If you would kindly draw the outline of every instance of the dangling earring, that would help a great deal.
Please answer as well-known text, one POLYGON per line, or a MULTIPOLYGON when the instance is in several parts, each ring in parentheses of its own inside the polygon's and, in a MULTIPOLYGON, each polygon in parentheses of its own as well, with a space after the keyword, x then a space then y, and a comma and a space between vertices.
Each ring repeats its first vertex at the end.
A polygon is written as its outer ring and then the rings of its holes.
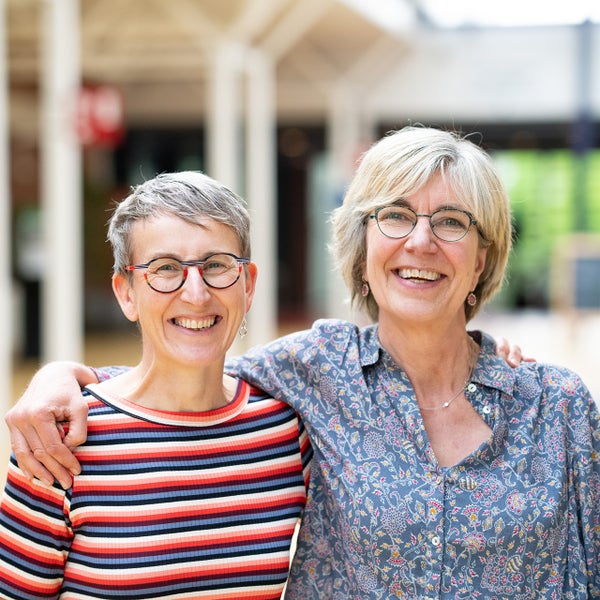
POLYGON ((366 297, 368 296, 370 292, 370 288, 368 282, 364 281, 363 282, 361 289, 361 293, 362 297, 366 297))
POLYGON ((242 321, 238 332, 241 339, 242 339, 247 335, 248 331, 248 324, 246 318, 244 317, 242 321))
POLYGON ((470 292, 468 295, 466 300, 468 305, 472 307, 476 305, 477 303, 477 297, 474 292, 470 292))

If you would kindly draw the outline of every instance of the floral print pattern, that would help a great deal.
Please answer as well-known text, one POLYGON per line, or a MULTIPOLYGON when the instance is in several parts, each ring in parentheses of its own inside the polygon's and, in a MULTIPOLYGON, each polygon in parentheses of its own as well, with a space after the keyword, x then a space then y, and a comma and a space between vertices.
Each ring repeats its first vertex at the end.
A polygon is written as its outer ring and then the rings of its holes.
POLYGON ((600 422, 598 409, 580 378, 565 368, 527 362, 513 370, 494 354, 493 339, 476 331, 471 334, 482 347, 466 396, 492 430, 489 440, 452 468, 440 468, 430 446, 421 415, 408 378, 379 344, 376 326, 361 328, 343 321, 320 320, 310 330, 293 334, 230 362, 228 368, 296 408, 308 430, 314 451, 309 493, 286 594, 288 600, 353 600, 399 598, 424 599, 577 599, 600 598, 600 422))

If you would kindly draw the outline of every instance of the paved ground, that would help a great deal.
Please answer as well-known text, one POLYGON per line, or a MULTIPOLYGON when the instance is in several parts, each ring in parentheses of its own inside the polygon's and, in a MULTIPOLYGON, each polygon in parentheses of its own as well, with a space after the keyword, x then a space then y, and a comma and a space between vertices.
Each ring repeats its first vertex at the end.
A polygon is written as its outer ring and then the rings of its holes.
POLYGON ((575 315, 528 311, 518 313, 481 315, 476 317, 471 326, 475 328, 483 329, 496 336, 502 336, 521 346, 524 354, 535 357, 538 361, 553 363, 569 367, 581 376, 596 400, 600 403, 600 312, 575 315))
MULTIPOLYGON (((521 346, 524 354, 535 357, 539 361, 559 364, 569 367, 581 375, 595 398, 600 403, 600 313, 574 316, 531 311, 508 314, 486 314, 478 316, 469 327, 483 329, 495 336, 502 336, 521 346)), ((90 335, 86 341, 85 361, 89 364, 98 366, 110 364, 134 364, 138 359, 139 341, 134 333, 122 336, 111 335, 90 335)), ((20 395, 29 379, 37 367, 36 363, 21 363, 14 366, 13 393, 15 399, 20 395)), ((7 457, 9 452, 8 435, 3 420, 0 426, 0 483, 4 480, 7 457)))

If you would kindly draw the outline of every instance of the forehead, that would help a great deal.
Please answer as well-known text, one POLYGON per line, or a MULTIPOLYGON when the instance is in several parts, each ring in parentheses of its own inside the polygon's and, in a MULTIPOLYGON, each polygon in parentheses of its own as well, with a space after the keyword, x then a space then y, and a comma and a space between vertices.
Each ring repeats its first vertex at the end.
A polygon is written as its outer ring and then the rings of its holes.
POLYGON ((454 186, 442 176, 438 174, 434 176, 418 189, 405 195, 399 194, 390 204, 396 204, 408 206, 420 212, 424 210, 434 210, 445 207, 465 209, 469 209, 470 207, 468 202, 464 195, 459 194, 454 186))
POLYGON ((210 218, 200 218, 193 223, 173 214, 161 214, 136 222, 131 229, 130 238, 131 246, 134 252, 143 252, 162 253, 179 255, 196 255, 200 253, 225 251, 234 253, 239 252, 240 241, 234 230, 229 226, 210 218))

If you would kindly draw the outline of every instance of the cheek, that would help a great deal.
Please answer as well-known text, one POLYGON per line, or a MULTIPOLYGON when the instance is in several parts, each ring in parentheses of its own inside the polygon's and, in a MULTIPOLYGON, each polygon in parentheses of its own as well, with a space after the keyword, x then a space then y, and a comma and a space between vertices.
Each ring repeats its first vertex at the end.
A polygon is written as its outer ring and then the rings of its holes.
POLYGON ((385 263, 386 257, 391 254, 391 250, 387 246, 387 238, 380 239, 377 234, 379 233, 370 228, 367 232, 365 239, 365 259, 363 269, 363 278, 368 281, 368 280, 376 275, 376 269, 385 263))

